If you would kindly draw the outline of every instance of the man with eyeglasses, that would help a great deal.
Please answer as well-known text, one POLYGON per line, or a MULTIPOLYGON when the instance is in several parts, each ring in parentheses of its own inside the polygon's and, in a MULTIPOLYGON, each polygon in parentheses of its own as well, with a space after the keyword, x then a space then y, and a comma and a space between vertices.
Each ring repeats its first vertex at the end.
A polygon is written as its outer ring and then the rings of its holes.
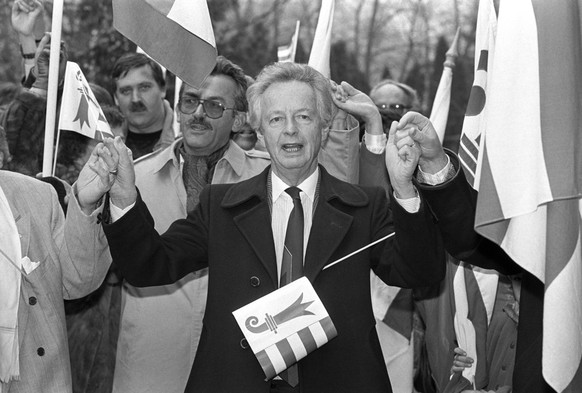
MULTIPOLYGON (((231 139, 232 134, 240 132, 246 126, 248 105, 245 95, 248 83, 242 69, 222 56, 218 56, 216 66, 200 89, 183 84, 176 110, 182 137, 165 149, 140 158, 135 164, 136 184, 155 221, 155 229, 162 234, 175 219, 183 218, 198 203, 199 195, 205 185, 220 183, 236 183, 262 172, 271 162, 266 152, 254 150, 245 151, 231 139)), ((151 392, 180 393, 184 391, 197 349, 205 311, 208 281, 208 268, 189 274, 172 285, 137 288, 124 282, 122 296, 122 309, 113 388, 114 393, 151 392)), ((358 129, 356 125, 348 130, 331 130, 330 141, 320 153, 321 161, 329 163, 330 172, 345 180, 354 181, 354 175, 347 166, 357 158, 358 129)))

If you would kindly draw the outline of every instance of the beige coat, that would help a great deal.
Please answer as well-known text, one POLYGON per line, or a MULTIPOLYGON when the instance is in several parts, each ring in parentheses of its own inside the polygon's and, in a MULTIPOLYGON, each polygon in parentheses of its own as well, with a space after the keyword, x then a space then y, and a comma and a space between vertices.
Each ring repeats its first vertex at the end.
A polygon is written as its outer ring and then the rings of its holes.
POLYGON ((88 217, 83 214, 77 204, 75 198, 71 196, 66 221, 52 185, 14 172, 0 171, 0 184, 9 202, 20 235, 22 256, 27 256, 34 262, 41 262, 29 275, 23 273, 18 317, 20 356, 20 381, 3 386, 9 393, 71 393, 71 377, 64 311, 63 299, 73 299, 87 295, 99 287, 110 265, 111 258, 101 226, 97 221, 97 212, 88 217))

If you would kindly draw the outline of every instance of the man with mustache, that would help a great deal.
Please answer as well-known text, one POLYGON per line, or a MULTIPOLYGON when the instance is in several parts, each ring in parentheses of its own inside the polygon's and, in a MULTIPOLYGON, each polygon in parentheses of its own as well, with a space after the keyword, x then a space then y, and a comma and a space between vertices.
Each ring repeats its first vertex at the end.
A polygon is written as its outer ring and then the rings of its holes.
MULTIPOLYGON (((270 163, 268 153, 254 150, 245 151, 230 138, 247 128, 247 101, 245 95, 249 83, 242 69, 222 56, 218 56, 216 66, 200 88, 183 84, 176 107, 182 137, 166 148, 137 160, 135 164, 136 184, 155 221, 155 228, 160 233, 165 232, 173 221, 186 216, 198 203, 200 193, 206 184, 236 183, 256 175, 264 170, 270 163)), ((115 369, 113 392, 153 392, 180 393, 184 391, 197 349, 205 311, 208 282, 208 268, 187 275, 176 283, 139 289, 124 282, 122 294, 122 311, 115 369)), ((348 130, 332 130, 328 141, 320 152, 320 158, 334 175, 353 182, 357 166, 346 167, 357 158, 358 144, 358 128, 356 124, 348 130)))
POLYGON ((168 145, 173 141, 174 137, 171 127, 172 110, 169 105, 164 99, 166 93, 165 80, 160 66, 153 60, 143 54, 137 53, 126 53, 119 58, 114 65, 112 74, 115 90, 115 99, 127 121, 127 131, 126 144, 132 151, 134 159, 168 145))

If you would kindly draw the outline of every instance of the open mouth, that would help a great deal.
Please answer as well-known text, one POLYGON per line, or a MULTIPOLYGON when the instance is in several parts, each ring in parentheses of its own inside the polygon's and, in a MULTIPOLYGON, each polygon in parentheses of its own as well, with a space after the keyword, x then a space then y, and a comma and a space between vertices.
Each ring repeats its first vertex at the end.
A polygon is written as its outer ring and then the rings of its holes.
POLYGON ((282 144, 282 149, 287 152, 293 153, 295 152, 299 152, 303 147, 303 145, 301 144, 284 144, 283 146, 282 144))

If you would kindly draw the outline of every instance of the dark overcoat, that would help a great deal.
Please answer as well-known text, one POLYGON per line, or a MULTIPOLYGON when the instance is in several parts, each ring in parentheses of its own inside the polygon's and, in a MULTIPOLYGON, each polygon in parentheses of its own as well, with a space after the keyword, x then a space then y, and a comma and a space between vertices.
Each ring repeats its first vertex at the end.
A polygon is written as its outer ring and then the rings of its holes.
MULTIPOLYGON (((136 286, 162 285, 174 282, 189 272, 209 266, 208 298, 201 339, 186 392, 268 392, 270 388, 261 368, 232 315, 233 311, 277 289, 278 280, 267 185, 269 173, 268 167, 262 174, 237 184, 211 185, 201 193, 199 205, 184 219, 176 221, 161 237, 154 230, 152 218, 141 199, 123 218, 105 227, 113 258, 127 281, 136 286)), ((444 250, 432 216, 421 202, 420 212, 410 214, 393 201, 391 210, 384 190, 377 188, 363 188, 343 182, 331 176, 320 166, 319 192, 305 258, 304 273, 313 285, 335 325, 338 336, 299 362, 301 392, 392 392, 377 336, 370 298, 370 268, 388 284, 403 287, 423 286, 442 280, 445 271, 444 250), (324 266, 396 230, 395 236, 322 272, 324 266)))

